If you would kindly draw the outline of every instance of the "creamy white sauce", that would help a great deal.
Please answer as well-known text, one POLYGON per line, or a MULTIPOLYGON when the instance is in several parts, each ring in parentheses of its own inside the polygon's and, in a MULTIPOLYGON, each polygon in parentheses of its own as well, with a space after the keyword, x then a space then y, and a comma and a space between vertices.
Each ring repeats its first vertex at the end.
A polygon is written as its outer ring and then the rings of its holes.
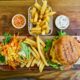
POLYGON ((55 21, 55 24, 58 29, 62 29, 63 30, 68 28, 69 26, 69 18, 67 16, 61 15, 57 17, 55 21))

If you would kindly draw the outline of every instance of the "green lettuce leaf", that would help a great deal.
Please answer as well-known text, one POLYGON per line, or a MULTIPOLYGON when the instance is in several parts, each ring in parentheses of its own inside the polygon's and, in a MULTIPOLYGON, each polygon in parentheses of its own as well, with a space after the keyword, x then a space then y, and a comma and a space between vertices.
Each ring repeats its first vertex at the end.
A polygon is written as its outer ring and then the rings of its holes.
POLYGON ((30 55, 31 51, 30 47, 25 43, 23 42, 21 42, 21 52, 22 50, 25 54, 27 59, 30 59, 30 55))

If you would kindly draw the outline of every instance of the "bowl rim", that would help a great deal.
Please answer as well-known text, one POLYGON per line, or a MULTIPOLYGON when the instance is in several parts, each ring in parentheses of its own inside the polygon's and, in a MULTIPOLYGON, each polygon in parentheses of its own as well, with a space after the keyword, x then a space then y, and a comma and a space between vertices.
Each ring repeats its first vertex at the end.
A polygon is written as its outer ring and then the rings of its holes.
POLYGON ((17 14, 13 16, 12 20, 12 24, 14 28, 20 29, 24 27, 25 27, 26 23, 26 19, 24 15, 22 14, 17 14), (14 18, 17 16, 22 16, 24 20, 24 24, 20 27, 16 27, 14 23, 14 18))

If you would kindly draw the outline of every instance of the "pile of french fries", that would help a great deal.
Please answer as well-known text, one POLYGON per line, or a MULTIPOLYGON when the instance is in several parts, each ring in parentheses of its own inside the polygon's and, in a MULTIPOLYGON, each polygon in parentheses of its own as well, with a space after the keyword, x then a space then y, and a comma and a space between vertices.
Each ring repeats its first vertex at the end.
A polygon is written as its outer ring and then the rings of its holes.
POLYGON ((32 7, 30 11, 31 17, 30 21, 33 25, 30 31, 32 35, 33 34, 38 34, 36 35, 40 34, 44 35, 49 33, 50 31, 50 26, 49 25, 51 17, 52 16, 57 12, 53 12, 51 8, 51 6, 50 8, 47 4, 47 1, 45 0, 43 0, 43 4, 41 5, 37 2, 36 1, 33 7, 33 9, 32 7))
MULTIPOLYGON (((42 72, 45 66, 48 66, 47 59, 46 61, 44 49, 45 45, 45 43, 41 40, 39 36, 38 37, 37 35, 36 40, 34 40, 30 38, 26 38, 24 41, 24 43, 27 43, 31 48, 31 55, 30 60, 25 61, 24 59, 25 63, 24 61, 25 64, 21 65, 21 67, 24 67, 26 63, 26 67, 28 67, 26 68, 33 67, 36 65, 39 67, 39 71, 42 72)), ((23 63, 23 62, 22 61, 22 63, 23 63)))

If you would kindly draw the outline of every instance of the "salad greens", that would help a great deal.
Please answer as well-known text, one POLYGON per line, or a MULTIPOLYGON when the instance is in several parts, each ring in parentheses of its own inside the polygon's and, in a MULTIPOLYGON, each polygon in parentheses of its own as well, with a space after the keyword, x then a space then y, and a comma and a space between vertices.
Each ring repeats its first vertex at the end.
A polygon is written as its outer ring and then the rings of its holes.
POLYGON ((46 45, 44 49, 45 53, 46 51, 47 53, 52 45, 52 40, 48 39, 45 41, 45 43, 46 45))
POLYGON ((5 61, 5 57, 1 55, 2 49, 1 45, 0 47, 0 63, 4 63, 5 61))
POLYGON ((4 45, 10 42, 12 36, 10 36, 12 35, 8 33, 4 33, 3 35, 5 38, 3 41, 3 43, 4 45))
POLYGON ((52 62, 48 60, 47 63, 48 61, 49 66, 50 66, 55 69, 60 69, 60 64, 57 64, 52 62))
POLYGON ((5 61, 5 57, 0 54, 0 63, 4 63, 5 61))
POLYGON ((27 56, 25 57, 28 59, 30 59, 30 55, 31 51, 30 47, 25 43, 23 42, 21 42, 21 52, 25 53, 23 54, 27 56))

